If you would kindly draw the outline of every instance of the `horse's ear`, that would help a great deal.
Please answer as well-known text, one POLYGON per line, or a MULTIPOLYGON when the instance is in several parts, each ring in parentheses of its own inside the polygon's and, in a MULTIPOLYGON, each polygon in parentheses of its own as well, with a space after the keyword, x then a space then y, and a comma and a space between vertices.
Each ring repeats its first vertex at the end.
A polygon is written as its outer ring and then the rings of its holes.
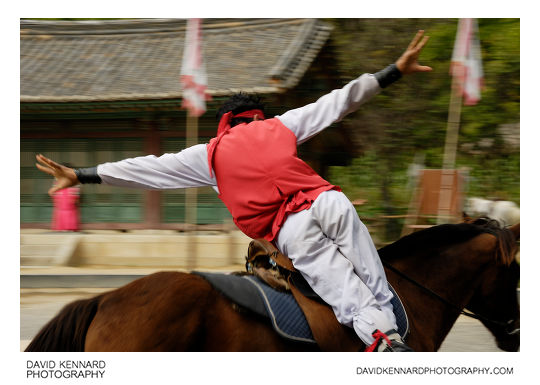
POLYGON ((518 221, 518 223, 510 227, 509 229, 514 235, 516 239, 516 240, 520 239, 520 224, 518 221))

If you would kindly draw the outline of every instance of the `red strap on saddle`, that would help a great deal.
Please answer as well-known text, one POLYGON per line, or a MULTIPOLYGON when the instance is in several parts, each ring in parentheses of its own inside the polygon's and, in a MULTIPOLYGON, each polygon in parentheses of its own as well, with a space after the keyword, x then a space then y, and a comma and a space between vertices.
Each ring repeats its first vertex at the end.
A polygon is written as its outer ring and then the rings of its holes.
POLYGON ((387 336, 387 335, 383 333, 379 330, 377 328, 376 332, 373 333, 373 338, 374 336, 375 340, 370 346, 365 349, 365 352, 372 352, 376 349, 379 344, 381 339, 383 339, 387 342, 389 346, 391 346, 391 342, 387 336))

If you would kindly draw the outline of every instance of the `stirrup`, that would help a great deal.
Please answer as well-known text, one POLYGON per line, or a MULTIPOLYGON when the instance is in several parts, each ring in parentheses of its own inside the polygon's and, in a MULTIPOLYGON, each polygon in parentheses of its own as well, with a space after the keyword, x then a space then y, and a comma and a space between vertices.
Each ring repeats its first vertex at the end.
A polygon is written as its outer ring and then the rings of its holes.
POLYGON ((370 346, 365 349, 365 352, 414 352, 411 348, 405 344, 398 333, 393 329, 389 330, 385 334, 378 329, 371 334, 376 339, 370 346))

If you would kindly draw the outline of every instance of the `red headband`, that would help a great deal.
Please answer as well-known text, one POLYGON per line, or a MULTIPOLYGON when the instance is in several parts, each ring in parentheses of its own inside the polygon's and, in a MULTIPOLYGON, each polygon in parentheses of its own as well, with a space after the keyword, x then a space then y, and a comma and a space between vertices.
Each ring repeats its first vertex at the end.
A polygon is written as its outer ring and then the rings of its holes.
POLYGON ((255 109, 242 112, 233 116, 232 111, 227 112, 221 117, 218 128, 217 136, 210 141, 207 147, 208 156, 209 170, 210 177, 213 177, 213 173, 212 168, 214 151, 215 151, 217 145, 226 132, 230 129, 230 122, 232 118, 241 117, 252 118, 256 115, 262 119, 264 119, 264 113, 258 109, 255 109))
POLYGON ((218 128, 217 135, 218 136, 230 128, 230 121, 234 118, 242 117, 249 118, 253 118, 256 114, 259 118, 264 119, 264 114, 261 110, 257 109, 253 109, 239 113, 235 115, 232 115, 232 111, 227 112, 221 117, 218 128))

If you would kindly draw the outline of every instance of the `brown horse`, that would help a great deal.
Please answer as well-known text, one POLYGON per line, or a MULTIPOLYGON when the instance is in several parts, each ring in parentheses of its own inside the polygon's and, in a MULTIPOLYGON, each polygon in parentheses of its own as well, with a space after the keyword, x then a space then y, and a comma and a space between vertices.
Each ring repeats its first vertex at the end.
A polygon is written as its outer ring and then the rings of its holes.
MULTIPOLYGON (((134 281, 122 287, 89 299, 79 300, 65 306, 56 317, 46 324, 29 345, 25 351, 294 351, 317 350, 315 344, 287 341, 277 334, 267 320, 234 305, 219 293, 201 276, 178 272, 159 272, 134 281)), ((493 334, 500 349, 516 352, 519 348, 519 307, 517 295, 519 268, 515 258, 519 236, 519 224, 502 230, 488 221, 472 223, 440 225, 411 234, 379 250, 380 255, 385 264, 388 280, 399 294, 408 314, 410 325, 408 343, 415 351, 437 351, 463 309, 473 312, 493 334)))

